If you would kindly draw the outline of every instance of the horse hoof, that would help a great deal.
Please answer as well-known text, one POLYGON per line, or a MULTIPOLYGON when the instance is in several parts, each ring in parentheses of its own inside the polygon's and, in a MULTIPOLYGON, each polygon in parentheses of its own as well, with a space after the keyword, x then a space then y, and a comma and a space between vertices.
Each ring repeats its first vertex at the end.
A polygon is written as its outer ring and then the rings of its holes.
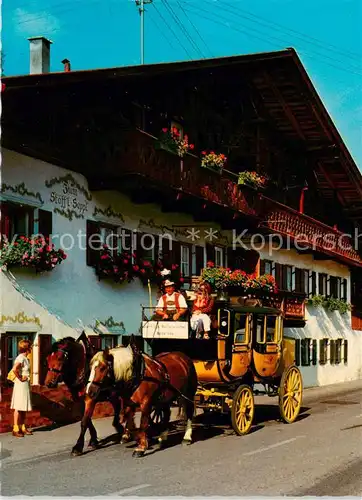
POLYGON ((72 456, 81 456, 83 452, 82 451, 77 449, 78 448, 73 448, 72 452, 71 453, 72 456))
POLYGON ((192 441, 191 440, 187 440, 183 439, 182 444, 184 446, 188 446, 192 444, 192 441))
POLYGON ((133 457, 138 458, 140 458, 144 456, 145 455, 145 451, 141 451, 135 450, 133 453, 133 457))
POLYGON ((132 439, 128 436, 122 436, 121 441, 120 440, 121 444, 126 444, 130 442, 131 440, 132 439))
POLYGON ((97 441, 93 442, 89 442, 88 447, 89 448, 94 449, 98 448, 99 444, 99 442, 97 441))

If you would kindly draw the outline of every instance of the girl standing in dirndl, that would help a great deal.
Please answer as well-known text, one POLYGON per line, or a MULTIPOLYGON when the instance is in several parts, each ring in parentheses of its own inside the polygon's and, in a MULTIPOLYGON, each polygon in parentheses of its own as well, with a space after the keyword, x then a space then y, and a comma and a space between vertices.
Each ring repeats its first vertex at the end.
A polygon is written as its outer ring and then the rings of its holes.
POLYGON ((11 409, 14 409, 14 417, 13 436, 18 437, 24 437, 24 435, 30 435, 33 433, 27 429, 25 424, 26 412, 31 411, 32 409, 30 387, 30 361, 27 356, 30 354, 32 348, 30 340, 21 340, 18 345, 19 353, 14 363, 13 370, 16 376, 12 395, 11 409))

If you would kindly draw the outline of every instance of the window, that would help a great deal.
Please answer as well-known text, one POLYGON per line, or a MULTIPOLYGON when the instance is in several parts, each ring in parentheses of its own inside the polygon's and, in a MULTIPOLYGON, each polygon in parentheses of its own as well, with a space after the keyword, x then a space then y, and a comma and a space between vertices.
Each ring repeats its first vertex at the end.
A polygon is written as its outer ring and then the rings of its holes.
MULTIPOLYGON (((107 244, 110 248, 113 254, 116 255, 122 248, 122 239, 117 231, 119 229, 115 226, 88 220, 86 224, 86 241, 87 261, 87 265, 94 267, 98 262, 98 256, 103 244, 107 244)), ((129 244, 127 240, 126 238, 127 244, 129 244)))
POLYGON ((273 273, 273 262, 268 260, 261 260, 260 265, 260 273, 261 275, 265 274, 269 274, 272 275, 273 273))
POLYGON ((299 293, 304 293, 309 296, 310 287, 309 280, 309 271, 304 269, 300 269, 296 268, 295 271, 295 291, 299 293))
POLYGON ((131 243, 131 238, 132 232, 128 230, 123 230, 124 234, 125 244, 126 249, 132 249, 132 253, 135 250, 138 257, 141 257, 144 261, 148 261, 154 264, 159 252, 158 247, 158 240, 157 236, 149 234, 143 233, 134 233, 133 231, 133 236, 137 238, 137 248, 135 249, 134 241, 131 243))
POLYGON ((191 275, 190 268, 190 248, 189 246, 181 245, 181 272, 183 276, 188 277, 191 275))
POLYGON ((101 338, 101 350, 107 349, 105 348, 111 349, 117 346, 118 344, 118 335, 110 335, 109 334, 100 336, 101 338))
POLYGON ((317 293, 317 285, 316 272, 311 272, 310 281, 310 290, 309 295, 316 295, 317 293))
POLYGON ((327 275, 322 273, 319 273, 318 280, 318 294, 326 296, 327 294, 327 275))
POLYGON ((40 234, 48 238, 52 232, 52 212, 17 203, 1 202, 1 237, 7 237, 10 241, 15 236, 27 236, 29 237, 34 234, 40 234))
POLYGON ((337 299, 340 299, 341 293, 341 278, 340 278, 332 276, 330 278, 330 296, 337 299))
POLYGON ((280 290, 288 291, 292 291, 293 287, 293 278, 292 267, 288 265, 275 264, 275 277, 277 285, 280 290))
POLYGON ((218 247, 215 247, 215 266, 218 267, 223 267, 223 249, 218 247))
POLYGON ((339 364, 341 363, 342 355, 342 339, 338 339, 336 340, 335 341, 335 353, 334 362, 335 364, 339 364))
POLYGON ((347 292, 348 282, 346 278, 342 280, 341 289, 341 297, 343 300, 347 300, 347 296, 348 294, 347 292))
POLYGON ((301 342, 301 362, 302 366, 309 366, 311 363, 310 349, 311 347, 311 339, 302 339, 301 342))
POLYGON ((265 343, 265 317, 263 316, 258 316, 256 322, 256 342, 259 343, 265 343))
POLYGON ((270 342, 272 343, 277 342, 277 317, 275 316, 268 316, 267 319, 266 324, 267 322, 266 329, 266 342, 270 342))
POLYGON ((7 357, 6 364, 7 362, 5 378, 13 366, 15 360, 19 353, 18 350, 18 342, 24 339, 29 340, 33 343, 35 335, 34 333, 6 332, 7 348, 7 357))
POLYGON ((321 339, 319 342, 319 363, 322 365, 326 364, 328 359, 328 339, 321 339))
POLYGON ((347 364, 348 360, 348 341, 346 338, 343 343, 343 359, 345 364, 347 364))
POLYGON ((237 313, 235 315, 235 343, 239 344, 243 344, 247 343, 246 333, 247 321, 247 315, 243 314, 237 313))

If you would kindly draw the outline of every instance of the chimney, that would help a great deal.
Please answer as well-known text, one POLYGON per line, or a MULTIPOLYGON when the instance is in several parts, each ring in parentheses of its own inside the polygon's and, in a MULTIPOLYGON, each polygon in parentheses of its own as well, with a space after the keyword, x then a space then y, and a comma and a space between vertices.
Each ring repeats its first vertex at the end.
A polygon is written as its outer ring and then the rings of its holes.
POLYGON ((39 36, 37 37, 32 37, 28 39, 30 42, 30 74, 34 74, 49 73, 50 69, 50 45, 52 42, 44 37, 39 36))
POLYGON ((71 67, 70 62, 68 59, 65 59, 61 61, 64 66, 64 72, 69 72, 71 71, 71 67))

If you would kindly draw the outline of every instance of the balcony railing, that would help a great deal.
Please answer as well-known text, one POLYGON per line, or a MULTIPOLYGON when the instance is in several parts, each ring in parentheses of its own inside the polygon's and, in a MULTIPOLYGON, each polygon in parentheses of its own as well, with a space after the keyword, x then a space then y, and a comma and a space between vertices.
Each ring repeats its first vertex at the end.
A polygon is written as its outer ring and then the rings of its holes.
POLYGON ((131 131, 123 138, 124 149, 120 159, 122 173, 126 173, 139 175, 158 185, 163 185, 167 189, 171 188, 177 191, 229 209, 242 214, 257 217, 261 222, 259 226, 289 238, 295 243, 299 244, 299 249, 311 249, 318 252, 322 252, 351 264, 362 266, 362 260, 358 252, 354 249, 352 237, 343 233, 291 208, 262 195, 246 187, 238 186, 235 176, 231 173, 220 175, 205 168, 201 168, 200 159, 195 156, 187 154, 183 159, 167 151, 157 148, 157 138, 141 131, 131 131))
POLYGON ((247 215, 256 216, 258 199, 255 194, 242 191, 231 179, 201 167, 199 158, 189 154, 182 158, 167 151, 156 148, 157 139, 141 131, 130 133, 126 140, 127 145, 122 156, 122 172, 138 174, 164 185, 169 188, 175 189, 182 193, 240 212, 247 215))
POLYGON ((303 250, 308 248, 335 256, 341 257, 345 260, 354 262, 362 266, 362 260, 359 254, 352 245, 353 241, 351 236, 341 232, 291 208, 265 197, 262 197, 263 201, 263 226, 289 238, 298 246, 298 250, 303 250))

